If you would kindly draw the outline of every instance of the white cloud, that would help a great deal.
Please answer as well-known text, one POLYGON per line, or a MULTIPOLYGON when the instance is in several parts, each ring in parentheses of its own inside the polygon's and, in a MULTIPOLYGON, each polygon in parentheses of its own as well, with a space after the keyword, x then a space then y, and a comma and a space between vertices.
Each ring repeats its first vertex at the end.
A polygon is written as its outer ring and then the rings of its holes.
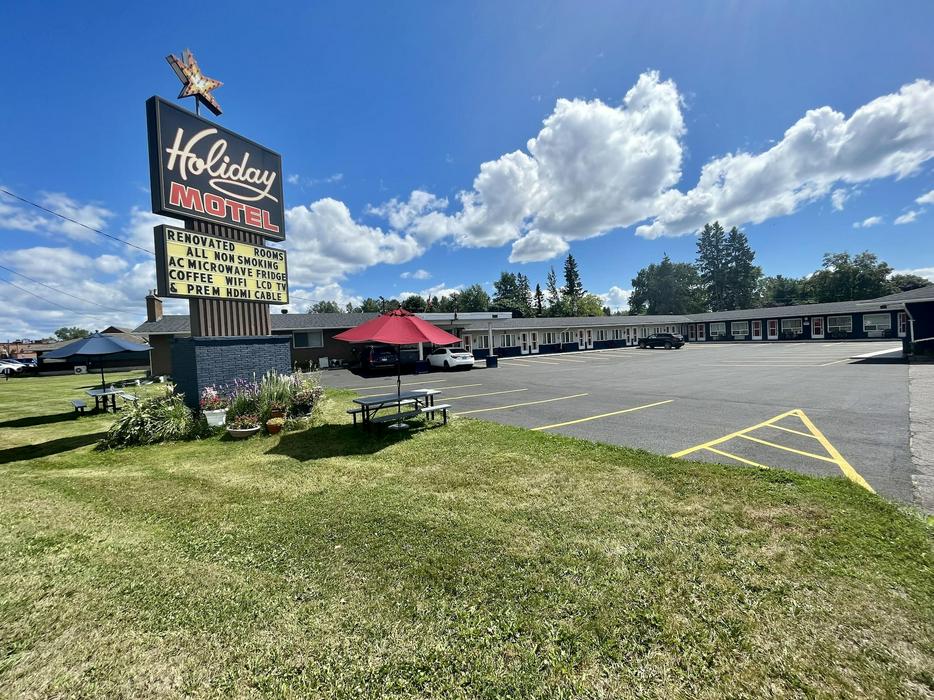
POLYGON ((869 228, 883 223, 883 218, 879 216, 871 216, 859 222, 855 222, 853 225, 854 228, 869 228))
POLYGON ((418 291, 405 291, 398 294, 397 298, 401 301, 408 297, 416 295, 420 296, 426 299, 437 296, 439 298, 453 294, 458 293, 463 289, 463 285, 458 285, 451 288, 442 282, 431 287, 418 291))
POLYGON ((513 244, 509 260, 513 263, 523 263, 547 260, 563 254, 569 249, 569 244, 559 235, 533 231, 520 239, 513 244))
POLYGON ((705 222, 717 219, 729 225, 760 222, 773 217, 791 214, 805 204, 827 195, 836 182, 852 184, 885 177, 903 178, 917 173, 925 162, 934 156, 934 86, 928 80, 918 80, 901 88, 898 92, 880 97, 859 108, 849 118, 827 106, 812 110, 786 131, 781 141, 767 151, 757 154, 739 152, 715 159, 704 166, 697 185, 686 193, 671 189, 658 199, 654 221, 637 228, 637 234, 650 238, 696 232, 705 222))
MULTIPOLYGON (((358 306, 362 301, 362 297, 347 291, 339 283, 333 282, 332 283, 305 287, 292 287, 289 292, 302 298, 291 297, 291 302, 286 308, 292 313, 304 313, 316 301, 335 301, 342 309, 349 303, 358 306)), ((271 313, 277 313, 279 309, 273 308, 271 313)))
POLYGON ((605 305, 610 307, 611 311, 616 311, 620 309, 627 309, 632 290, 626 290, 614 285, 610 287, 608 292, 596 295, 604 302, 605 305))
POLYGON ((125 259, 114 255, 105 254, 100 256, 96 260, 96 269, 106 274, 115 274, 127 268, 128 264, 125 259))
POLYGON ((892 274, 895 275, 903 274, 908 275, 916 275, 927 279, 934 283, 934 267, 923 267, 925 268, 904 269, 894 270, 892 274))
POLYGON ((323 184, 332 184, 337 183, 343 180, 343 173, 335 173, 331 175, 319 178, 315 178, 303 177, 298 174, 289 174, 285 179, 288 184, 294 185, 298 185, 304 189, 304 187, 312 187, 323 184))
MULTIPOLYGON (((35 232, 55 236, 59 234, 71 239, 84 241, 99 240, 99 235, 86 227, 50 214, 44 214, 39 210, 0 193, 0 229, 35 232)), ((38 204, 94 229, 103 229, 109 219, 114 216, 113 212, 97 204, 91 203, 82 203, 62 193, 41 193, 38 204)))
POLYGON ((432 277, 431 273, 426 270, 422 269, 418 269, 414 271, 406 271, 400 274, 401 279, 407 279, 426 280, 432 277))
POLYGON ((405 263, 424 252, 424 248, 412 236, 391 232, 357 223, 344 203, 327 197, 308 206, 300 205, 287 210, 286 215, 290 274, 293 284, 300 286, 325 285, 341 280, 347 275, 361 271, 379 263, 396 264, 405 263))
POLYGON ((918 204, 924 205, 925 204, 934 204, 934 190, 932 190, 918 197, 915 201, 918 204))
MULTIPOLYGON (((163 224, 179 227, 183 226, 183 221, 155 214, 133 205, 130 212, 129 222, 122 230, 122 234, 125 239, 148 251, 153 251, 154 245, 154 227, 163 224)), ((142 255, 142 252, 127 248, 122 248, 124 255, 142 255)))
POLYGON ((831 197, 832 206, 835 211, 840 211, 844 209, 844 205, 850 194, 847 190, 840 188, 832 190, 831 197))
POLYGON ((918 210, 911 210, 906 213, 896 218, 893 222, 897 225, 900 225, 912 223, 917 220, 918 217, 922 212, 918 210))

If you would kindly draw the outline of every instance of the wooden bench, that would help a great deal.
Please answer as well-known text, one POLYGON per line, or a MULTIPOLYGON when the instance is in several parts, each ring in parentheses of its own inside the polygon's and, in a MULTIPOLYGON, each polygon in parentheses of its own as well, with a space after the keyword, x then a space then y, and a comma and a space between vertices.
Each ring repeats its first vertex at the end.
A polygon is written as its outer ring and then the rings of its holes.
POLYGON ((447 404, 438 404, 436 405, 428 406, 421 408, 419 412, 423 414, 427 414, 430 419, 433 419, 435 411, 441 411, 443 418, 443 422, 446 426, 448 420, 447 411, 451 407, 447 404))
POLYGON ((86 412, 87 404, 82 400, 78 399, 74 399, 69 401, 73 406, 74 410, 76 414, 82 414, 86 412))
POLYGON ((139 397, 135 395, 126 392, 122 392, 120 395, 122 399, 126 402, 130 402, 135 403, 139 400, 139 397))

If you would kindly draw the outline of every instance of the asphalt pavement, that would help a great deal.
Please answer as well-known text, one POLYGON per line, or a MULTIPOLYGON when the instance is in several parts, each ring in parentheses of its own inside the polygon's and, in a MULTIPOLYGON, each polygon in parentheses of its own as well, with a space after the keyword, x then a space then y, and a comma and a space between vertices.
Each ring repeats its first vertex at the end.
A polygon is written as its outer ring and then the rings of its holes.
MULTIPOLYGON (((892 361, 889 354, 860 360, 853 357, 898 347, 894 344, 876 342, 690 344, 679 350, 642 350, 635 348, 502 358, 499 368, 403 376, 403 386, 440 389, 439 402, 451 404, 454 414, 647 450, 657 453, 744 466, 786 468, 813 475, 847 478, 886 497, 907 503, 920 503, 912 479, 914 472, 909 445, 908 365, 892 361)), ((395 391, 395 376, 363 377, 341 370, 323 373, 324 385, 358 389, 363 396, 395 391)))

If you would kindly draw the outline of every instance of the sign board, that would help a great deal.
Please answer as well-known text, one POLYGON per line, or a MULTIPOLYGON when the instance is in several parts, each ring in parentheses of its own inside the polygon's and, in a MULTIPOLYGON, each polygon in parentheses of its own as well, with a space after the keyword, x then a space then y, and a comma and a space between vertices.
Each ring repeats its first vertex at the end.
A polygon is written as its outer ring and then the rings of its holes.
POLYGON ((153 213, 206 221, 256 233, 273 240, 285 240, 281 155, 153 95, 147 102, 151 188, 153 213))
POLYGON ((202 298, 280 304, 288 304, 287 258, 284 250, 240 242, 208 234, 163 225, 155 228, 155 241, 158 293, 162 296, 180 298, 202 298))

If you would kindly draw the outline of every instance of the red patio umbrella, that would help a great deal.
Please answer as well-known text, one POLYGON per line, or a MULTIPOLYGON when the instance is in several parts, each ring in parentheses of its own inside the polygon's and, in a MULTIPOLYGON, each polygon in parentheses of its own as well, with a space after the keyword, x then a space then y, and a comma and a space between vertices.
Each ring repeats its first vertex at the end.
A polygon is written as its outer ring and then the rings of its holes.
POLYGON ((401 356, 398 346, 427 342, 437 345, 448 345, 461 342, 460 338, 443 330, 403 309, 397 309, 334 336, 335 339, 352 343, 375 342, 397 346, 397 397, 401 397, 401 356))

